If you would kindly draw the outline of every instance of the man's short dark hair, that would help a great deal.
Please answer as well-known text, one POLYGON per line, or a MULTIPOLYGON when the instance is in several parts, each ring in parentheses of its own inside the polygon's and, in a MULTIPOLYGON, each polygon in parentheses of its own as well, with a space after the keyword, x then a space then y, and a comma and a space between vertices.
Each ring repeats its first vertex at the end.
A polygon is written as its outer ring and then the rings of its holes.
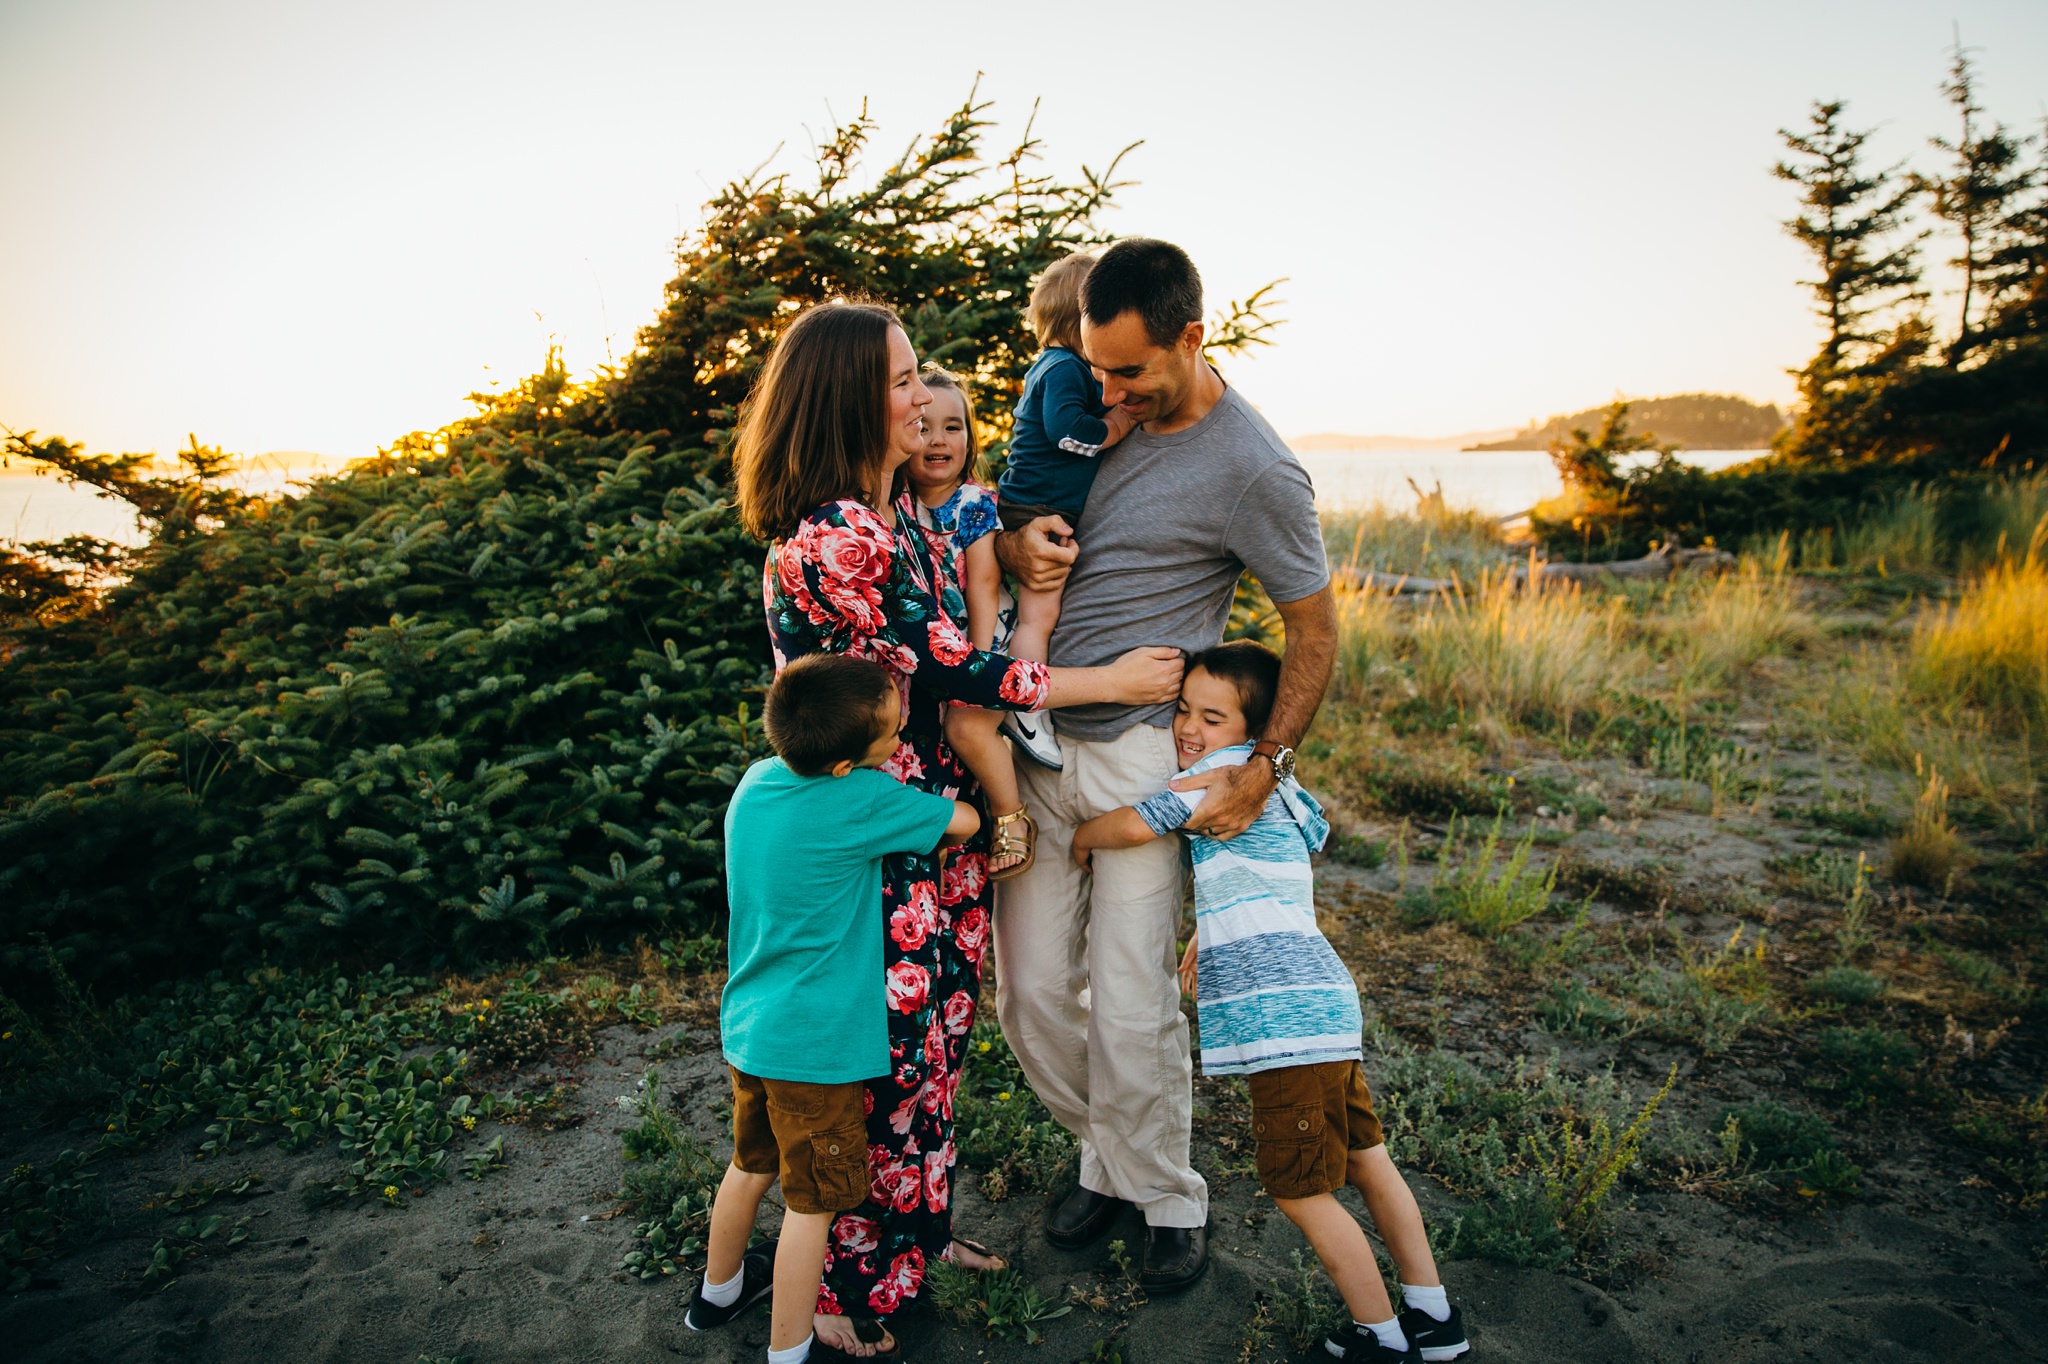
POLYGON ((1269 720, 1276 696, 1281 664, 1280 655, 1255 641, 1240 639, 1224 643, 1195 655, 1186 666, 1189 673, 1198 668, 1231 685, 1236 692, 1250 737, 1259 737, 1269 720))
POLYGON ((880 735, 882 707, 896 685, 886 670, 877 663, 840 654, 816 653, 794 659, 779 672, 768 694, 764 716, 766 732, 773 749, 793 771, 806 776, 822 775, 841 761, 858 762, 880 735))
POLYGON ((1097 327, 1108 324, 1126 312, 1136 311, 1140 316, 1153 345, 1167 348, 1177 341, 1189 323, 1199 321, 1203 310, 1202 282, 1192 260, 1177 246, 1157 239, 1133 238, 1117 242, 1098 258, 1082 284, 1081 300, 1086 319, 1097 327))

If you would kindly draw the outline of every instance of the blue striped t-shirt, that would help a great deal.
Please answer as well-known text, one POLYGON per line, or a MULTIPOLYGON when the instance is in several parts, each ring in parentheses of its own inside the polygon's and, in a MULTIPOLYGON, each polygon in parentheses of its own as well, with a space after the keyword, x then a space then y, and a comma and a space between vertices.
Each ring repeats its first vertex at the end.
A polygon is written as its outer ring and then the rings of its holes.
MULTIPOLYGON (((1323 846, 1329 829, 1320 805, 1291 777, 1279 785, 1250 829, 1228 842, 1190 833, 1197 920, 1197 1000, 1203 1073, 1234 1074, 1361 1058, 1362 1017, 1355 982, 1316 924, 1310 854, 1323 846)), ((1134 807, 1155 834, 1180 831, 1205 792, 1167 790, 1134 807)), ((1245 763, 1252 752, 1249 743, 1206 753, 1183 776, 1245 763)))

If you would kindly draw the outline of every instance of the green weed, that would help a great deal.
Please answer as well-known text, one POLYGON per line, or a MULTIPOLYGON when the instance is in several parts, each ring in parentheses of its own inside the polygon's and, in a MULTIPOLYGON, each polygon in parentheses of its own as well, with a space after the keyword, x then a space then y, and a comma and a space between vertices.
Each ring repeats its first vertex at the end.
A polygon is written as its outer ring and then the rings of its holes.
POLYGON ((1505 814, 1498 816, 1477 847, 1468 849, 1463 839, 1470 839, 1470 823, 1464 825, 1462 840, 1459 822, 1453 822, 1439 856, 1439 871, 1427 895, 1427 907, 1432 914, 1486 936, 1498 936, 1548 909, 1559 871, 1554 863, 1546 868, 1529 867, 1534 843, 1533 831, 1522 836, 1502 858, 1500 848, 1505 814))
POLYGON ((1296 1250, 1292 1254, 1291 1271, 1274 1281, 1268 1297, 1268 1312, 1272 1324, 1280 1330, 1297 1352, 1307 1353, 1318 1348, 1323 1340, 1351 1319, 1342 1302, 1329 1290, 1317 1263, 1296 1250))
POLYGON ((1837 964, 1811 979, 1806 986, 1813 994, 1842 1004, 1855 1006, 1871 1003, 1883 995, 1888 985, 1883 977, 1847 964, 1837 964))
POLYGON ((974 1273, 942 1260, 928 1267, 926 1282, 933 1306, 963 1323, 982 1326, 993 1340, 1021 1340, 1034 1345, 1041 1342, 1043 1324, 1070 1314, 1074 1305, 1057 1303, 1041 1294, 1013 1268, 974 1273))
POLYGON ((1013 1193, 1030 1190, 1048 1191, 1056 1186, 1076 1152, 1073 1136, 1052 1119, 1024 1079, 1022 1068, 1004 1039, 992 1008, 980 1012, 969 1038, 968 1059, 955 1100, 955 1137, 962 1160, 981 1171, 980 1188, 991 1201, 1000 1201, 1013 1193))
POLYGON ((644 1215, 634 1232, 647 1246, 627 1253, 619 1267, 643 1280, 675 1275, 687 1259, 703 1251, 712 1203, 724 1169, 694 1137, 682 1130, 662 1100, 659 1069, 651 1067, 637 1093, 621 1098, 621 1105, 637 1115, 640 1121, 623 1135, 626 1166, 619 1191, 627 1206, 644 1215))
POLYGON ((2048 1088, 2032 1096, 2014 1099, 1965 1093, 1955 1125, 1957 1136, 1981 1153, 1981 1163, 2008 1201, 2023 1213, 2036 1214, 2048 1208, 2048 1088))
POLYGON ((2003 1006, 2024 1010, 2032 1008, 2041 999, 2041 991, 2028 982, 2026 964, 2023 960, 2016 970, 2009 970, 1991 958, 1940 942, 1933 942, 1931 950, 1954 974, 1978 993, 2003 1006))
POLYGON ((1663 1085, 1618 1133, 1603 1112, 1593 1112, 1582 1127, 1568 1118, 1530 1133, 1525 1140, 1562 1239, 1582 1255, 1606 1240, 1609 1218, 1606 1204, 1619 1179, 1636 1163, 1657 1111, 1675 1083, 1678 1068, 1674 1062, 1663 1085))
POLYGON ((1624 1006, 1590 989, 1578 980, 1567 980, 1552 987, 1551 992, 1538 1004, 1536 1012, 1540 1023, 1550 1032, 1583 1040, 1626 1034, 1630 1025, 1629 1013, 1624 1006))
POLYGON ((1752 1172, 1772 1188, 1821 1203, 1842 1202, 1855 1196, 1862 1171, 1840 1153, 1828 1124, 1817 1115, 1795 1111, 1771 1100, 1726 1109, 1717 1120, 1729 1149, 1730 1164, 1752 1172))
POLYGON ((1831 1027, 1823 1031, 1817 1043, 1820 1056, 1837 1074, 1817 1081, 1820 1087, 1836 1091, 1850 1106, 1868 1106, 1885 1100, 1917 1097, 1926 1087, 1919 1070, 1922 1050, 1907 1036, 1872 1024, 1859 1028, 1831 1027))

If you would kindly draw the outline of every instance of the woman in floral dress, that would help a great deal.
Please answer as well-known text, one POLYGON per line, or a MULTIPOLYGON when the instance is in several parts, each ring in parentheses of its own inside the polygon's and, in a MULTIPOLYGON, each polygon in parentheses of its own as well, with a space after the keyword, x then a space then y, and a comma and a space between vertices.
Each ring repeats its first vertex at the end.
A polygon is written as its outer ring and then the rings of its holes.
MULTIPOLYGON (((900 747, 884 770, 909 785, 951 797, 972 796, 972 778, 944 742, 941 718, 948 701, 1001 710, 1110 701, 1140 704, 1171 699, 1178 691, 1180 659, 1173 649, 1139 649, 1101 668, 1060 668, 975 650, 962 626, 967 614, 895 484, 902 462, 924 448, 921 414, 932 397, 919 378, 914 351, 893 312, 877 305, 832 303, 805 312, 783 334, 739 423, 734 461, 740 517, 750 533, 770 541, 763 591, 775 665, 820 649, 870 658, 890 669, 905 703, 900 747)), ((869 1203, 835 1221, 819 1298, 817 1340, 850 1354, 890 1353, 894 1341, 859 1341, 848 1317, 887 1318, 915 1300, 931 1260, 952 1257, 975 1269, 991 1266, 952 1234, 953 1106, 989 938, 989 887, 984 833, 943 862, 930 853, 884 860, 881 915, 892 1072, 867 1084, 871 1186, 869 1203)))

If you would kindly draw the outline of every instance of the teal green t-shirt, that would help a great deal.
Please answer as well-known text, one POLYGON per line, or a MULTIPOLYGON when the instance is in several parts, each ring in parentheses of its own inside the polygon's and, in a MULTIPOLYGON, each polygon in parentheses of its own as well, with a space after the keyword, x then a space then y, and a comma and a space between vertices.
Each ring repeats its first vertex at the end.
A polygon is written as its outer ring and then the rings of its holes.
POLYGON ((874 769, 856 769, 843 777, 798 775, 777 757, 753 763, 736 787, 725 822, 730 927, 728 934, 729 973, 719 1015, 725 1056, 730 1065, 759 1078, 838 1084, 885 1075, 890 1071, 884 969, 881 859, 891 853, 930 852, 943 837, 954 812, 953 800, 909 788, 874 769))

